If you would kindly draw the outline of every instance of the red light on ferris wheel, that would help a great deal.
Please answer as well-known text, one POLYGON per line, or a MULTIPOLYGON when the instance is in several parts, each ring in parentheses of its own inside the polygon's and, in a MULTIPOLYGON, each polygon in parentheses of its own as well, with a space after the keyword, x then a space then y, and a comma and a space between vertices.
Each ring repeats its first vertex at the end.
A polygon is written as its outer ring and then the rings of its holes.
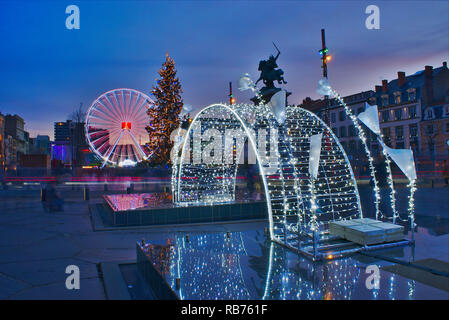
POLYGON ((130 130, 131 128, 131 122, 122 122, 121 126, 123 130, 130 130))

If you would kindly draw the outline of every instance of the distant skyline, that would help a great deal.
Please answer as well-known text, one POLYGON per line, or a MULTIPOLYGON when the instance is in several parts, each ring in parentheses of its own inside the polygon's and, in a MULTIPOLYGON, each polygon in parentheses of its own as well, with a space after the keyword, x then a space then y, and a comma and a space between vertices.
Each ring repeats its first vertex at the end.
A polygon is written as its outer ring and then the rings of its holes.
POLYGON ((174 58, 183 90, 184 103, 191 105, 197 110, 211 103, 227 101, 228 85, 232 80, 237 102, 249 102, 250 92, 238 92, 237 81, 242 74, 249 73, 255 81, 258 77, 257 63, 275 52, 272 41, 281 49, 278 65, 285 71, 286 89, 293 92, 288 102, 299 105, 305 97, 319 98, 316 88, 321 75, 320 59, 318 53, 321 45, 320 28, 326 28, 326 41, 333 58, 329 65, 329 81, 340 94, 345 95, 373 89, 384 79, 390 80, 397 77, 397 71, 405 71, 408 76, 430 64, 436 67, 449 60, 449 3, 445 1, 192 1, 112 1, 108 2, 80 1, 33 1, 0 1, 0 38, 2 45, 0 52, 0 112, 20 115, 26 122, 26 129, 33 137, 39 134, 53 136, 53 122, 66 120, 82 101, 85 109, 102 93, 115 88, 129 87, 149 95, 167 51, 174 58), (80 8, 81 30, 65 29, 65 7, 74 3, 80 8), (365 29, 365 8, 372 3, 380 8, 380 30, 365 29))

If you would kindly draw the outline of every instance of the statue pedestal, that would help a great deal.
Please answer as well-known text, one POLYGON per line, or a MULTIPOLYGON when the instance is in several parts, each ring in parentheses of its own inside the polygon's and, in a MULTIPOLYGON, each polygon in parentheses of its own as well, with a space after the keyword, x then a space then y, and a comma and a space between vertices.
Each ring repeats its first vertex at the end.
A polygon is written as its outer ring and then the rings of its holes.
MULTIPOLYGON (((266 103, 268 103, 271 99, 273 95, 282 90, 281 88, 269 88, 263 87, 260 92, 262 97, 262 100, 266 103)), ((257 105, 261 102, 259 98, 256 96, 250 99, 255 105, 257 105)), ((291 92, 286 91, 286 94, 287 98, 290 94, 291 96, 291 92)), ((288 105, 287 101, 286 100, 286 105, 288 105)))

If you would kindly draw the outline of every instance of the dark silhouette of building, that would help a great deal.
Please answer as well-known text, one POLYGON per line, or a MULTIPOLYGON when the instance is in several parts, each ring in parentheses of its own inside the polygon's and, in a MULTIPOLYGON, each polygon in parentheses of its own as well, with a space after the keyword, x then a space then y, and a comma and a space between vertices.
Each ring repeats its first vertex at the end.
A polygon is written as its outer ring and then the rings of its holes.
POLYGON ((73 168, 82 166, 85 161, 85 157, 86 153, 90 153, 90 151, 85 137, 84 122, 75 122, 71 120, 68 120, 64 122, 54 122, 54 143, 52 147, 52 160, 59 160, 66 164, 71 165, 73 168))

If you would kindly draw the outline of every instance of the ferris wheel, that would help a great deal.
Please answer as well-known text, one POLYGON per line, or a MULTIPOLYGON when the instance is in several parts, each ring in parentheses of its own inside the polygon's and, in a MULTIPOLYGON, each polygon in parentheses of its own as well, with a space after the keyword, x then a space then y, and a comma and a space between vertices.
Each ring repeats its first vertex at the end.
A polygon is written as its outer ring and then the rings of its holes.
POLYGON ((154 103, 152 99, 143 93, 132 89, 121 88, 112 90, 102 94, 93 102, 87 112, 85 124, 85 132, 88 143, 93 152, 99 156, 103 161, 102 168, 107 164, 120 167, 137 165, 137 163, 149 158, 152 153, 147 150, 144 146, 149 140, 149 135, 145 128, 149 121, 147 113, 148 108, 153 107, 154 103))

